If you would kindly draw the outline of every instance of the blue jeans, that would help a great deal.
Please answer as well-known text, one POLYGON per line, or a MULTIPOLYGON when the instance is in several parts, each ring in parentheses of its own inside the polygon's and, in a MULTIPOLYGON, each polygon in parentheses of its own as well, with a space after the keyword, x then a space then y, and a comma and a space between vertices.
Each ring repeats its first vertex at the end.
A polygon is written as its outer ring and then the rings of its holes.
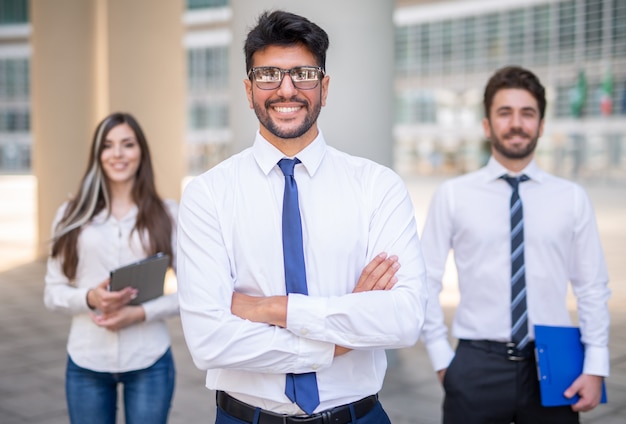
MULTIPOLYGON (((358 419, 352 421, 352 424, 391 424, 389 419, 380 402, 377 402, 369 413, 358 419)), ((219 407, 218 406, 215 424, 250 424, 232 417, 219 407)), ((253 422, 252 424, 258 424, 258 422, 253 422)))
POLYGON ((126 424, 166 424, 173 396, 175 381, 175 368, 172 354, 169 348, 164 355, 150 367, 145 369, 120 373, 96 372, 80 367, 74 363, 68 354, 66 373, 66 393, 70 424, 115 424, 117 412, 117 385, 122 383, 126 424))

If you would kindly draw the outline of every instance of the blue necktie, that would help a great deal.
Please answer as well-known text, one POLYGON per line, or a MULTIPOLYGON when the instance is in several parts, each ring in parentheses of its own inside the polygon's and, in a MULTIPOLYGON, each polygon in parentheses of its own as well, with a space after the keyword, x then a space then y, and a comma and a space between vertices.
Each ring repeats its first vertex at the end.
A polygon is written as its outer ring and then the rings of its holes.
MULTIPOLYGON (((283 159, 278 162, 285 179, 282 219, 282 230, 284 266, 287 293, 298 293, 308 295, 303 249, 302 228, 299 207, 297 186, 294 176, 294 166, 301 161, 297 159, 283 159)), ((310 415, 320 403, 316 377, 314 372, 300 374, 287 374, 286 381, 285 394, 291 401, 296 403, 305 412, 310 415)))
POLYGON ((524 251, 524 238, 523 209, 518 190, 519 183, 530 179, 525 174, 518 177, 511 177, 506 175, 501 177, 512 187, 512 193, 510 201, 511 263, 511 318, 512 326, 511 337, 513 341, 520 350, 529 342, 525 276, 524 251))

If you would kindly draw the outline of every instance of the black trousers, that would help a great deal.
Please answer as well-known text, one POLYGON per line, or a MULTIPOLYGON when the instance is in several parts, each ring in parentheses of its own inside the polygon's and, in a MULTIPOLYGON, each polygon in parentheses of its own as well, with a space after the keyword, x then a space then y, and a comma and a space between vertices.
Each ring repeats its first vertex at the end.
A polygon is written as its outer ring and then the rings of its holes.
POLYGON ((510 361, 505 354, 485 350, 466 342, 460 342, 457 347, 455 357, 446 372, 444 380, 445 396, 443 406, 443 424, 572 424, 579 423, 579 413, 572 411, 571 406, 551 407, 543 407, 540 402, 539 386, 534 355, 522 361, 510 361))

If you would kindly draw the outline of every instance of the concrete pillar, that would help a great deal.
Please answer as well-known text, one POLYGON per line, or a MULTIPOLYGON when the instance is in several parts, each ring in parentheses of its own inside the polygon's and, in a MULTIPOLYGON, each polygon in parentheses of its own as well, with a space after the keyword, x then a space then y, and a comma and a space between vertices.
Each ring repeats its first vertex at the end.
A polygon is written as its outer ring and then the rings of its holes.
POLYGON ((329 145, 355 155, 366 157, 388 166, 392 166, 393 74, 394 29, 392 19, 394 2, 375 0, 322 0, 314 2, 296 2, 288 0, 234 0, 229 3, 233 9, 232 31, 233 35, 230 58, 231 77, 231 114, 233 134, 233 153, 251 145, 258 123, 253 110, 249 109, 242 80, 246 77, 243 43, 249 29, 255 25, 258 15, 265 10, 281 9, 304 16, 324 29, 329 34, 330 44, 326 62, 326 69, 330 79, 329 93, 326 106, 320 114, 319 123, 329 145))
POLYGON ((38 182, 38 256, 47 254, 52 219, 57 208, 70 194, 74 194, 87 165, 89 148, 97 122, 113 111, 125 111, 133 114, 144 129, 150 146, 159 191, 163 197, 178 199, 184 171, 183 151, 185 132, 185 54, 182 44, 183 28, 181 20, 183 0, 157 2, 146 0, 30 0, 32 34, 31 41, 33 50, 31 78, 32 85, 33 170, 38 182))

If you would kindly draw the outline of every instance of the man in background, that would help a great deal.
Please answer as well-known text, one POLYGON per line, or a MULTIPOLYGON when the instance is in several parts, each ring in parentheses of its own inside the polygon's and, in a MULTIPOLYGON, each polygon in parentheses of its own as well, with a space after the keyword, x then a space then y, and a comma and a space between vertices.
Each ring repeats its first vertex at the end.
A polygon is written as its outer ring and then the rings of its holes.
POLYGON ((433 197, 423 233, 422 244, 427 268, 430 297, 422 337, 445 391, 443 423, 523 423, 532 424, 579 423, 579 411, 589 411, 600 403, 603 378, 609 375, 609 351, 608 276, 591 203, 581 186, 541 171, 534 160, 535 149, 543 131, 546 103, 544 87, 533 73, 520 67, 506 67, 497 71, 488 82, 484 95, 484 131, 491 144, 491 157, 485 168, 444 182, 433 197), (566 300, 569 283, 577 299, 578 316, 585 352, 583 372, 564 393, 567 399, 579 394, 580 399, 571 406, 545 407, 541 405, 534 350, 534 325, 572 326, 566 300), (454 252, 459 284, 460 300, 452 325, 452 335, 460 340, 455 353, 450 345, 438 296, 441 291, 444 268, 450 249, 454 252))

